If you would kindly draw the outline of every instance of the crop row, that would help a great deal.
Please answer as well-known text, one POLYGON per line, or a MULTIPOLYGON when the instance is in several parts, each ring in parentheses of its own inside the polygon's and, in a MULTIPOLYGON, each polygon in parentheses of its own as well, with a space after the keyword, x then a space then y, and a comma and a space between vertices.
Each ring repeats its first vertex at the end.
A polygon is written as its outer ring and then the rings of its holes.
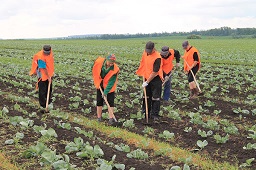
MULTIPOLYGON (((229 152, 229 147, 222 147, 228 151, 221 156, 220 157, 218 151, 216 154, 215 152, 210 155, 213 157, 217 156, 221 159, 229 159, 223 155, 228 154, 234 154, 234 160, 236 160, 236 155, 238 156, 244 146, 248 145, 253 144, 249 139, 245 141, 244 140, 251 134, 251 130, 253 130, 255 126, 238 126, 233 123, 233 118, 229 120, 225 119, 218 120, 218 117, 211 118, 204 115, 210 111, 206 108, 211 108, 210 103, 208 107, 200 107, 200 105, 196 111, 188 114, 186 113, 180 116, 181 111, 173 109, 173 106, 166 106, 162 109, 164 109, 163 114, 169 117, 165 121, 170 123, 170 128, 166 128, 166 125, 160 125, 165 128, 154 127, 156 128, 150 131, 154 131, 150 137, 159 138, 159 140, 164 141, 158 134, 160 134, 167 130, 169 133, 173 133, 173 125, 176 126, 179 124, 179 130, 177 129, 176 133, 180 134, 176 138, 182 140, 178 142, 179 146, 186 148, 187 147, 192 150, 198 149, 197 141, 201 140, 203 141, 204 139, 197 134, 199 130, 206 132, 210 130, 214 130, 214 136, 209 136, 207 142, 211 144, 218 143, 223 141, 227 142, 230 138, 228 134, 232 135, 230 142, 242 139, 244 143, 240 143, 240 144, 236 146, 240 148, 239 152, 229 152), (188 133, 189 135, 194 136, 198 135, 193 141, 194 145, 191 145, 190 141, 183 143, 186 139, 187 134, 182 133, 182 131, 193 127, 193 130, 188 133), (183 123, 184 125, 180 126, 180 122, 185 120, 192 123, 190 125, 185 122, 183 123), (172 120, 178 120, 171 124, 172 120), (185 118, 189 116, 189 119, 185 118)), ((78 83, 78 82, 72 79, 63 80, 67 83, 65 84, 70 84, 72 88, 62 92, 58 92, 54 94, 56 100, 55 104, 63 109, 80 112, 80 111, 89 116, 94 112, 94 107, 89 103, 93 103, 94 95, 89 95, 88 91, 81 91, 82 87, 82 83, 78 83), (70 101, 67 108, 64 104, 64 107, 60 105, 60 100, 64 101, 70 101), (83 100, 82 99, 82 94, 88 94, 83 100), (70 97, 66 98, 67 91, 70 97), (81 111, 80 106, 83 106, 81 111)), ((126 108, 130 109, 134 108, 136 109, 131 113, 133 114, 128 114, 124 123, 124 127, 128 128, 135 126, 139 129, 129 128, 135 132, 140 132, 147 131, 140 124, 142 123, 139 121, 135 121, 136 125, 133 123, 128 123, 133 121, 128 119, 130 118, 140 119, 143 117, 140 112, 136 113, 137 112, 136 108, 140 108, 139 107, 140 100, 135 101, 135 99, 132 104, 125 102, 124 104, 122 101, 121 95, 117 95, 117 100, 121 100, 117 103, 123 103, 124 106, 118 108, 126 108), (130 105, 134 107, 131 108, 130 105)), ((136 94, 138 99, 138 93, 130 93, 128 97, 132 97, 136 94)), ((126 109, 122 110, 116 110, 120 113, 125 113, 126 109)), ((239 121, 251 121, 242 117, 239 121)), ((209 150, 209 154, 212 148, 208 146, 204 148, 209 150)), ((173 140, 169 141, 177 144, 177 141, 173 140)), ((62 87, 62 83, 57 83, 58 86, 62 87)), ((242 113, 242 110, 240 115, 247 116, 247 115, 242 113)), ((253 114, 253 110, 250 111, 249 114, 253 114)), ((218 144, 214 149, 218 150, 218 144)), ((87 87, 92 87, 92 85, 88 85, 87 87)), ((55 81, 63 81, 58 79, 55 81)), ((119 113, 118 116, 123 117, 119 113)), ((141 135, 145 135, 144 133, 140 133, 141 135)), ((57 90, 61 89, 61 88, 57 88, 57 90)), ((220 112, 217 109, 216 112, 220 112)), ((36 96, 32 93, 31 95, 36 96)), ((219 113, 215 114, 218 116, 219 113)), ((211 110, 214 112, 216 110, 211 110)), ((251 120, 253 123, 253 119, 251 120)))
MULTIPOLYGON (((108 136, 115 139, 116 138, 123 138, 123 140, 128 141, 129 145, 129 146, 134 145, 138 147, 141 147, 145 149, 153 149, 159 153, 159 150, 162 155, 161 157, 166 154, 166 155, 170 155, 170 151, 166 150, 159 149, 159 147, 162 148, 172 148, 172 150, 171 155, 172 159, 176 159, 181 161, 180 158, 184 157, 182 156, 188 157, 188 153, 174 147, 168 146, 166 146, 166 144, 157 143, 159 144, 155 145, 153 140, 152 142, 152 139, 141 137, 134 135, 133 133, 129 134, 129 132, 118 129, 109 127, 103 128, 103 126, 102 125, 98 125, 95 121, 90 121, 87 119, 76 114, 72 113, 74 117, 73 117, 69 114, 63 112, 57 111, 52 111, 50 116, 54 115, 62 118, 71 120, 88 128, 93 128, 99 130, 100 132, 108 134, 108 136), (123 135, 124 132, 127 135, 123 135), (152 146, 157 146, 156 148, 152 146)), ((192 161, 195 161, 202 160, 202 158, 192 154, 192 161)), ((212 166, 214 165, 208 162, 206 163, 208 164, 204 164, 201 166, 212 166)), ((202 164, 204 161, 203 162, 199 161, 196 165, 202 164)), ((215 166, 219 165, 215 163, 215 166)), ((16 102, 18 101, 17 99, 16 102)))
MULTIPOLYGON (((169 139, 169 136, 165 134, 169 134, 167 133, 169 132, 166 133, 166 131, 164 131, 163 136, 163 138, 169 139)), ((144 130, 147 134, 147 128, 146 128, 144 130)), ((128 124, 130 123, 126 123, 128 124)), ((208 125, 208 122, 207 123, 208 125)), ((226 123, 227 123, 227 122, 226 121, 226 123)), ((209 122, 209 124, 210 124, 210 123, 209 122)), ((128 125, 128 126, 129 126, 130 125, 128 125)), ((150 131, 150 130, 149 129, 149 131, 150 131)), ((159 134, 159 136, 160 136, 160 135, 159 134)), ((167 141, 168 141, 168 140, 167 139, 167 141)), ((197 143, 198 143, 198 142, 197 141, 197 143)))
MULTIPOLYGON (((49 121, 49 116, 53 117, 52 125, 40 130, 49 130, 50 127, 56 131, 58 142, 60 137, 59 133, 65 133, 71 131, 76 135, 64 142, 56 143, 53 137, 51 143, 46 144, 46 151, 53 152, 56 148, 55 161, 69 163, 68 159, 64 154, 69 155, 71 164, 80 163, 81 159, 76 154, 84 150, 79 149, 68 154, 64 148, 70 143, 74 144, 83 139, 82 148, 88 148, 87 141, 89 140, 90 147, 103 146, 103 152, 110 149, 127 150, 130 146, 130 152, 141 149, 148 154, 150 163, 152 155, 168 156, 181 166, 186 165, 207 169, 211 164, 205 166, 206 161, 198 162, 198 155, 203 155, 219 162, 226 161, 236 166, 255 168, 255 137, 256 133, 255 120, 256 113, 255 106, 256 95, 255 90, 254 69, 250 66, 238 65, 245 63, 246 56, 237 58, 234 51, 240 54, 239 50, 229 51, 218 47, 218 53, 210 53, 204 49, 200 49, 204 63, 202 68, 198 75, 199 83, 204 92, 204 96, 191 102, 187 98, 188 93, 186 76, 182 73, 181 69, 176 69, 172 78, 172 94, 170 103, 164 103, 161 111, 162 119, 156 122, 150 121, 151 127, 143 126, 144 116, 141 112, 141 102, 142 90, 140 86, 141 80, 134 73, 138 66, 139 57, 145 42, 140 40, 135 42, 124 47, 121 41, 111 41, 111 45, 107 42, 101 42, 100 47, 97 41, 91 41, 89 45, 82 41, 65 41, 65 51, 62 43, 58 42, 54 45, 56 73, 54 80, 53 109, 50 114, 38 118, 38 122, 44 122, 49 121), (120 128, 105 127, 104 124, 98 124, 95 120, 95 92, 91 78, 91 72, 90 67, 94 59, 100 54, 104 54, 104 49, 110 50, 118 55, 123 56, 122 60, 118 60, 121 71, 119 75, 119 81, 116 98, 116 106, 115 113, 122 125, 120 128), (80 127, 81 131, 86 127, 86 133, 93 130, 93 138, 101 138, 104 142, 94 142, 83 134, 79 134, 75 127, 80 127), (122 138, 117 143, 106 145, 106 140, 115 140, 122 138), (188 155, 195 151, 199 154, 193 154, 191 159, 188 155), (189 153, 183 152, 183 148, 190 151, 189 153), (102 137, 98 133, 108 134, 102 137), (168 145, 162 145, 163 141, 168 145), (155 146, 161 146, 162 150, 155 146), (229 56, 232 55, 232 62, 229 56), (71 124, 76 121, 76 125, 71 124), (135 132, 139 136, 134 136, 135 132), (226 62, 225 64, 217 64, 226 62)), ((35 111, 39 107, 34 103, 37 99, 37 94, 34 90, 35 79, 27 76, 31 62, 31 57, 38 47, 39 43, 30 41, 22 44, 18 42, 7 43, 0 42, 3 49, 0 54, 1 58, 0 82, 2 91, 7 92, 3 97, 14 101, 7 108, 24 114, 27 119, 36 119, 36 117, 30 117, 25 113, 35 111), (13 49, 14 44, 21 44, 13 49)), ((112 151, 107 158, 103 157, 95 158, 93 163, 85 159, 86 166, 92 165, 96 168, 98 158, 100 163, 111 164, 112 156, 118 163, 122 163, 123 158, 127 159, 127 153, 119 152, 115 158, 112 151)), ((166 164, 164 161, 154 156, 155 163, 166 164)), ((107 119, 106 107, 104 107, 103 117, 107 119)), ((40 140, 41 132, 36 133, 30 128, 40 140)), ((161 46, 164 42, 160 40, 156 47, 161 46)), ((41 159, 43 155, 37 154, 36 159, 41 159)), ((32 146, 37 146, 36 138, 32 146)), ((250 65, 253 64, 253 60, 249 59, 250 65)), ((8 142, 15 142, 15 137, 8 142)), ((14 128, 12 135, 17 134, 14 128)), ((23 136, 19 133, 18 137, 23 136)))
MULTIPOLYGON (((13 144, 16 146, 23 144, 23 139, 29 134, 39 139, 32 142, 37 144, 27 146, 26 150, 22 152, 22 157, 29 158, 34 157, 38 157, 41 166, 53 166, 54 169, 74 167, 69 160, 74 161, 74 152, 77 157, 89 159, 87 162, 92 160, 92 167, 97 167, 96 162, 99 167, 107 165, 117 166, 121 169, 126 165, 122 164, 115 164, 103 159, 102 157, 104 153, 100 146, 104 146, 104 148, 114 148, 111 150, 116 150, 118 156, 127 154, 125 162, 129 163, 128 167, 132 165, 139 166, 141 169, 143 163, 145 167, 149 165, 144 161, 140 163, 130 159, 154 160, 164 160, 164 157, 159 158, 156 153, 152 155, 151 152, 144 152, 140 149, 137 149, 132 146, 125 145, 117 139, 112 142, 107 142, 108 137, 100 136, 92 130, 82 130, 83 127, 71 122, 66 122, 67 116, 64 120, 57 118, 61 115, 57 110, 55 120, 52 120, 45 115, 41 116, 34 112, 26 111, 21 108, 27 106, 21 103, 20 105, 14 102, 14 107, 9 111, 5 106, 1 112, 1 118, 10 123, 13 128, 14 126, 17 132, 14 131, 13 137, 4 141, 9 146, 13 144), (62 154, 55 148, 59 145, 65 145, 65 152, 62 154), (74 141, 66 141, 68 139, 65 135, 76 133, 77 135, 72 135, 72 137, 68 137, 69 140, 74 136, 74 141), (98 143, 98 145, 91 146, 90 143, 98 143), (84 142, 84 139, 90 140, 90 142, 84 142), (17 115, 8 116, 9 113, 17 115), (120 154, 119 152, 124 152, 124 154, 120 154), (56 142, 65 140, 63 142, 56 142), (71 159, 69 157, 71 153, 71 159)), ((169 160, 166 166, 170 166, 171 162, 169 160)), ((107 155, 103 158, 109 158, 110 155, 107 155)), ((151 165, 153 169, 158 166, 151 165)), ((118 158, 118 160, 122 160, 124 158, 118 158)), ((83 163, 82 166, 88 166, 83 163)), ((114 160, 116 156, 112 156, 114 160)), ((17 103, 20 100, 16 100, 17 103)), ((80 162, 84 162, 81 159, 80 162)), ((54 112, 52 116, 54 117, 54 112)))

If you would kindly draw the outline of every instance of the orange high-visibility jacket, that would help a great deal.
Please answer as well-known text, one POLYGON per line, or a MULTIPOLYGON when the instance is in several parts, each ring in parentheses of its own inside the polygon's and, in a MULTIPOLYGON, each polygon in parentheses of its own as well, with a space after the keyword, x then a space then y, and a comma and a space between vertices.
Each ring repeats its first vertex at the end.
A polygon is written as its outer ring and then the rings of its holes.
POLYGON ((44 50, 42 50, 35 54, 33 58, 32 65, 30 72, 30 76, 34 74, 37 74, 40 79, 41 77, 42 81, 46 81, 48 78, 47 74, 46 73, 46 69, 48 74, 51 78, 54 74, 54 57, 52 50, 51 53, 49 55, 45 55, 43 51, 44 50), (41 60, 46 63, 46 67, 47 68, 43 69, 38 68, 38 61, 41 60))
MULTIPOLYGON (((101 72, 105 59, 106 58, 98 57, 95 61, 92 69, 92 73, 95 87, 97 88, 95 89, 99 89, 101 82, 103 81, 103 88, 105 89, 107 87, 108 83, 112 76, 118 74, 119 70, 119 68, 115 62, 114 65, 114 70, 110 70, 106 76, 105 75, 104 79, 101 78, 101 72)), ((117 84, 117 78, 116 81, 114 85, 110 91, 109 93, 114 92, 116 90, 117 84)))
POLYGON ((162 58, 163 64, 162 68, 164 73, 167 74, 169 74, 171 70, 172 70, 174 66, 173 67, 174 53, 174 49, 170 49, 169 51, 171 55, 170 54, 169 58, 166 59, 162 58))
POLYGON ((200 55, 198 51, 195 47, 192 47, 189 51, 185 51, 185 53, 183 59, 185 60, 184 63, 184 71, 188 71, 190 70, 192 65, 193 65, 194 61, 193 55, 195 51, 198 55, 198 60, 199 68, 200 70, 200 63, 201 65, 200 59, 200 55), (187 63, 185 62, 186 60, 187 62, 187 63), (187 64, 188 62, 188 66, 187 64))
POLYGON ((153 54, 149 55, 146 55, 148 54, 144 51, 142 55, 142 57, 139 68, 138 69, 136 72, 137 75, 142 76, 146 79, 148 79, 152 73, 153 71, 153 66, 156 59, 160 58, 161 60, 161 64, 160 68, 158 72, 159 77, 160 77, 162 81, 163 79, 162 60, 160 53, 159 54, 156 50, 153 54))

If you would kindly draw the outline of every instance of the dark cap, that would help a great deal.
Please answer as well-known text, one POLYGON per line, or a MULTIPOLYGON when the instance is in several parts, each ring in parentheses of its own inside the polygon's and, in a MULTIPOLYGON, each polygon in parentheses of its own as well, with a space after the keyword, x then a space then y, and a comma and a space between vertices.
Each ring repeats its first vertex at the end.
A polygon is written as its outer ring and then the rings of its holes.
POLYGON ((184 41, 182 44, 182 45, 183 48, 187 48, 189 44, 189 42, 188 41, 184 41))
POLYGON ((46 54, 50 54, 51 50, 51 46, 49 45, 44 45, 43 48, 44 53, 46 54))
POLYGON ((161 51, 161 55, 164 56, 168 55, 169 53, 169 47, 167 46, 163 46, 165 47, 162 47, 161 51))
POLYGON ((150 42, 147 42, 145 49, 146 52, 148 53, 152 53, 153 49, 154 49, 155 45, 152 41, 148 41, 150 42))

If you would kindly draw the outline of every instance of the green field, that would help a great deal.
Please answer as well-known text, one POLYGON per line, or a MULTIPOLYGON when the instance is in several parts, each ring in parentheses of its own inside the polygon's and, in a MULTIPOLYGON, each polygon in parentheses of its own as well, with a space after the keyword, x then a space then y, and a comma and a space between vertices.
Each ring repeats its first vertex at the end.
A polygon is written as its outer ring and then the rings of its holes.
POLYGON ((199 84, 205 95, 194 101, 188 101, 188 86, 186 78, 181 68, 175 71, 172 80, 172 91, 170 103, 161 106, 161 113, 163 117, 160 122, 152 122, 151 126, 144 126, 144 117, 141 113, 142 81, 135 73, 147 40, 151 40, 156 43, 157 50, 166 45, 178 50, 183 54, 181 44, 186 37, 166 37, 160 38, 113 40, 0 40, 0 94, 1 98, 0 111, 0 169, 94 169, 98 168, 102 170, 115 169, 152 169, 178 169, 177 165, 183 169, 256 169, 256 126, 256 85, 255 78, 256 70, 255 65, 256 56, 255 39, 236 39, 216 37, 205 37, 201 39, 188 41, 201 52, 202 68, 198 75, 199 84), (116 54, 120 72, 116 98, 116 104, 115 115, 123 125, 119 127, 110 127, 106 125, 107 119, 107 107, 104 108, 106 123, 97 123, 96 118, 96 110, 95 105, 96 95, 91 76, 91 65, 98 56, 105 56, 111 53, 116 54), (33 55, 41 49, 44 44, 51 44, 54 53, 55 63, 55 76, 53 80, 53 107, 48 115, 38 113, 38 95, 35 89, 36 77, 29 77, 29 72, 33 55), (116 155, 114 163, 109 161, 116 155))

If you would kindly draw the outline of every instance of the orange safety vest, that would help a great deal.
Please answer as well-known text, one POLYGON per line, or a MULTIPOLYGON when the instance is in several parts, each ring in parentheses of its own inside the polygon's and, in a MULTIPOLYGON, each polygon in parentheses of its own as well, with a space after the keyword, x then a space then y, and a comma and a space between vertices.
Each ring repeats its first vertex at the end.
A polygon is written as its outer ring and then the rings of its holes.
MULTIPOLYGON (((114 70, 110 70, 104 78, 104 79, 101 78, 101 72, 105 59, 106 58, 99 57, 95 60, 92 70, 92 74, 94 82, 94 84, 97 90, 98 89, 99 89, 101 82, 103 81, 103 88, 105 89, 107 86, 109 81, 113 75, 118 74, 119 70, 119 68, 115 62, 114 65, 114 70)), ((116 81, 114 85, 110 91, 109 93, 114 92, 116 90, 117 84, 117 78, 116 81)))
POLYGON ((161 59, 161 63, 160 68, 158 72, 159 77, 160 77, 162 81, 163 79, 163 73, 162 66, 163 62, 162 64, 162 59, 159 53, 156 50, 153 54, 149 55, 146 55, 148 54, 144 51, 142 55, 142 57, 139 68, 138 69, 136 72, 137 75, 142 76, 146 79, 148 79, 152 73, 153 71, 153 67, 155 60, 159 58, 161 59))
POLYGON ((192 47, 189 51, 185 51, 185 53, 183 57, 184 61, 185 59, 184 64, 184 71, 188 71, 190 70, 192 65, 193 65, 194 61, 193 55, 195 51, 198 55, 198 60, 199 68, 200 70, 200 63, 201 65, 200 59, 200 55, 198 51, 195 47, 192 47), (187 64, 188 62, 188 66, 187 64))
POLYGON ((46 75, 45 69, 38 69, 38 60, 41 60, 45 62, 46 64, 46 69, 49 76, 52 77, 54 74, 54 59, 53 55, 54 57, 52 50, 51 53, 49 55, 45 55, 42 49, 41 51, 40 51, 36 54, 35 54, 33 58, 32 65, 30 72, 30 76, 34 74, 37 74, 37 71, 39 71, 41 75, 41 79, 42 81, 46 81, 48 78, 47 73, 46 75))
POLYGON ((174 49, 170 49, 169 51, 171 55, 170 54, 169 58, 166 59, 162 58, 163 64, 162 68, 164 73, 166 74, 171 73, 169 72, 173 69, 174 65, 173 67, 174 53, 174 49))

